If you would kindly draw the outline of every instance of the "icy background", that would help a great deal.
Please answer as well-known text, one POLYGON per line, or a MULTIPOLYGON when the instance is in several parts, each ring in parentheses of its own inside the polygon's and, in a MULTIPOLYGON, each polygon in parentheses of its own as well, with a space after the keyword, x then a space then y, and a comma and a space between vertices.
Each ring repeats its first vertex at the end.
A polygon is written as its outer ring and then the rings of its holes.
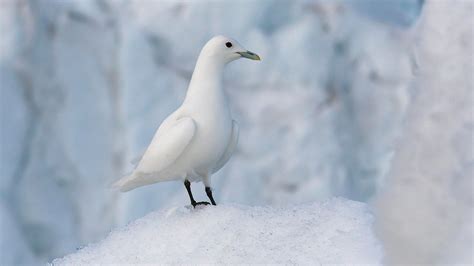
POLYGON ((474 216, 474 86, 473 82, 474 68, 473 47, 474 1, 435 1, 426 2, 418 27, 415 40, 414 55, 417 61, 410 105, 403 128, 403 132, 397 143, 386 184, 379 193, 376 202, 376 231, 384 243, 387 254, 386 260, 392 264, 442 264, 451 265, 458 264, 473 265, 474 216))
MULTIPOLYGON (((214 35, 224 34, 235 38, 247 48, 261 55, 263 62, 238 61, 228 67, 225 80, 235 119, 240 123, 240 141, 235 156, 213 179, 217 202, 256 205, 298 204, 338 196, 369 202, 384 183, 391 184, 395 192, 386 191, 377 198, 376 214, 381 217, 377 233, 394 252, 392 258, 405 254, 404 241, 421 240, 408 248, 414 252, 427 243, 434 243, 422 257, 427 260, 439 256, 440 243, 446 240, 462 243, 452 254, 473 243, 455 230, 458 224, 466 224, 466 232, 473 229, 467 222, 472 212, 472 132, 474 125, 472 110, 472 3, 467 0, 457 0, 448 5, 442 0, 434 0, 423 5, 423 1, 266 1, 190 2, 137 0, 133 1, 107 0, 0 0, 0 119, 1 123, 0 206, 0 240, 1 264, 44 262, 73 251, 81 245, 102 239, 112 228, 143 216, 153 210, 189 204, 181 183, 162 183, 120 195, 108 189, 108 184, 130 170, 129 161, 141 153, 162 120, 181 103, 201 45, 214 35), (389 227, 398 235, 398 218, 405 222, 406 238, 392 238, 389 227), (438 226, 448 228, 435 243, 429 238, 438 226), (427 209, 434 214, 428 217, 416 211, 427 206, 440 206, 427 209), (440 217, 454 217, 429 226, 425 224, 440 217), (419 22, 420 11, 423 6, 433 6, 423 9, 424 24, 419 22), (423 153, 414 160, 412 147, 423 153), (423 189, 427 192, 420 201, 417 193, 423 189), (431 203, 448 198, 446 205, 431 203), (417 172, 418 165, 432 170, 417 172), (412 234, 426 228, 422 237, 412 234), (393 200, 388 195, 395 195, 404 201, 393 200), (412 217, 420 223, 410 223, 412 217)), ((198 184, 193 187, 197 198, 206 197, 198 184)))

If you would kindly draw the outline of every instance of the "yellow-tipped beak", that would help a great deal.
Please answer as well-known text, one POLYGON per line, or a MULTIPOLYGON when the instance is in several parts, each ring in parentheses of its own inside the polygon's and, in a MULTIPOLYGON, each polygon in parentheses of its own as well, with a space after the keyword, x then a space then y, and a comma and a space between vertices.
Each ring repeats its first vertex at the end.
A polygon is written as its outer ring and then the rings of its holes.
POLYGON ((258 55, 254 53, 249 51, 244 51, 246 52, 236 52, 240 55, 245 58, 251 59, 254 60, 259 60, 260 62, 261 58, 258 55))

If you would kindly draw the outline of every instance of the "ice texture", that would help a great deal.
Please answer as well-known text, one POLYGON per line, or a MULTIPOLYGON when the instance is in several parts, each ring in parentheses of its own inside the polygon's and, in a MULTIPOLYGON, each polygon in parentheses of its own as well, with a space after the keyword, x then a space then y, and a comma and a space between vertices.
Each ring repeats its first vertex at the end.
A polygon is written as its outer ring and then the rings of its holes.
POLYGON ((474 136, 473 27, 474 2, 470 1, 427 1, 416 30, 418 34, 414 46, 417 64, 416 73, 412 91, 412 99, 403 128, 402 136, 398 142, 385 187, 380 192, 376 202, 377 232, 384 244, 387 256, 386 261, 391 264, 432 264, 441 263, 449 265, 473 265, 473 255, 474 171, 474 136))
POLYGON ((371 229, 373 218, 366 204, 339 198, 334 198, 323 202, 281 207, 254 207, 232 204, 202 207, 195 209, 183 207, 167 209, 152 213, 110 233, 108 237, 98 243, 89 245, 75 253, 53 261, 53 265, 125 264, 154 264, 158 263, 185 264, 271 263, 294 264, 364 264, 379 265, 382 257, 381 248, 371 229))

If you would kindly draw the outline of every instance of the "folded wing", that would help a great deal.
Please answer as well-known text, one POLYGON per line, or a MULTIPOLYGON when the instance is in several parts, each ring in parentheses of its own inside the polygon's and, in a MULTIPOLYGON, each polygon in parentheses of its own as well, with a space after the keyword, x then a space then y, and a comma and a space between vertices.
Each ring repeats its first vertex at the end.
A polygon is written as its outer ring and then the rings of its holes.
POLYGON ((125 177, 117 181, 113 186, 120 189, 122 191, 127 191, 137 187, 160 181, 171 180, 173 177, 160 174, 166 172, 166 169, 176 161, 185 150, 195 135, 196 127, 194 120, 188 117, 183 117, 171 124, 166 125, 158 130, 134 171, 131 175, 125 177))

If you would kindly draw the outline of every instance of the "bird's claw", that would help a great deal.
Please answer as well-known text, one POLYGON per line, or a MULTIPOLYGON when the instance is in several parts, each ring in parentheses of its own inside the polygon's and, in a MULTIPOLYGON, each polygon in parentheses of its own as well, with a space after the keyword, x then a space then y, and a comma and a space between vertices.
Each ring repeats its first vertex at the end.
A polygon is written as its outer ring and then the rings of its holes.
POLYGON ((210 205, 210 203, 208 202, 203 201, 201 202, 196 202, 192 204, 194 208, 195 207, 199 205, 210 205))

